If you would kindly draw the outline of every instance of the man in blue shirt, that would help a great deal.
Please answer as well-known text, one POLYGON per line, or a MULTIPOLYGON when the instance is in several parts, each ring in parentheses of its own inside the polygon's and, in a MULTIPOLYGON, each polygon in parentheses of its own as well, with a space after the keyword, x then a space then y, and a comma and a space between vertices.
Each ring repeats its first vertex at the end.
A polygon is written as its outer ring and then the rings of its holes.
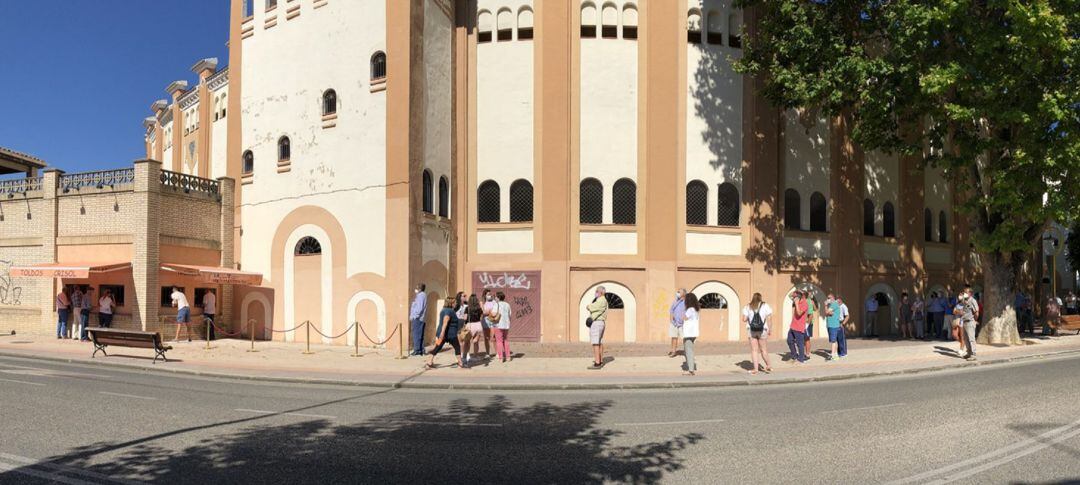
POLYGON ((678 343, 682 336, 682 326, 686 309, 684 300, 686 292, 685 288, 677 290, 676 298, 669 310, 670 323, 669 328, 669 336, 671 339, 671 349, 668 354, 669 357, 674 357, 677 355, 678 343))
POLYGON ((426 284, 419 284, 414 291, 415 294, 414 299, 410 307, 409 317, 411 325, 412 345, 412 350, 411 355, 420 356, 424 356, 424 340, 425 320, 427 303, 426 284))
POLYGON ((829 339, 831 346, 831 353, 828 361, 833 361, 845 357, 847 353, 846 338, 842 324, 846 319, 846 316, 839 300, 835 298, 834 294, 828 293, 824 311, 829 339))

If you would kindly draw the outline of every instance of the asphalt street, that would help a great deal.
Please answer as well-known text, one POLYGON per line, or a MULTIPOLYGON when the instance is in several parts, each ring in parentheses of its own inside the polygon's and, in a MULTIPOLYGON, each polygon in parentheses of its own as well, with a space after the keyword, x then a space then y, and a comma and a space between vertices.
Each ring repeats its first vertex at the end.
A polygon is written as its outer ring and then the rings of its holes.
POLYGON ((391 390, 207 379, 0 357, 0 483, 272 483, 1068 483, 1080 480, 1080 356, 907 376, 818 383, 664 391, 499 392, 391 390))

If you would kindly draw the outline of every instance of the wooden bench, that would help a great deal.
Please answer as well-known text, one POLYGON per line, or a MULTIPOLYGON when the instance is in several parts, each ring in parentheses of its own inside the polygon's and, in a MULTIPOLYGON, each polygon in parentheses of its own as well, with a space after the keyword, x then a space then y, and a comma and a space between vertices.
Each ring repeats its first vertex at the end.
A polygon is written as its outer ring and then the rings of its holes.
POLYGON ((105 347, 110 346, 153 349, 155 351, 154 364, 160 356, 167 363, 165 352, 172 349, 172 346, 163 345, 160 333, 152 332, 122 330, 103 328, 88 328, 89 335, 95 348, 91 358, 94 358, 99 351, 106 355, 105 347))
POLYGON ((1080 334, 1080 315, 1063 315, 1055 322, 1050 322, 1050 326, 1053 330, 1055 334, 1061 330, 1075 330, 1079 336, 1080 334))

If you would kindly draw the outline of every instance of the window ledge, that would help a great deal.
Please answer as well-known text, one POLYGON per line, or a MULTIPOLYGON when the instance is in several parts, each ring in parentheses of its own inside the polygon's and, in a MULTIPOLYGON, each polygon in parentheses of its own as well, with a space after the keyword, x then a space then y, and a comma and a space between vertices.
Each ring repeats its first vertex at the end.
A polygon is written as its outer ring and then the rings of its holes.
POLYGON ((370 85, 370 92, 374 93, 375 92, 386 91, 386 85, 387 77, 371 80, 370 85))
POLYGON ((799 237, 811 239, 822 239, 830 237, 830 232, 824 231, 795 230, 795 229, 783 229, 783 237, 799 237))
POLYGON ((927 247, 948 248, 952 248, 952 242, 950 241, 943 242, 933 241, 924 241, 923 244, 927 247))
POLYGON ((737 226, 721 226, 699 225, 686 225, 686 232, 690 233, 713 234, 742 234, 743 232, 741 227, 737 226))
POLYGON ((253 181, 253 174, 251 173, 243 173, 245 174, 241 174, 241 185, 248 185, 252 183, 253 181))
POLYGON ((265 8, 266 13, 267 12, 271 12, 277 9, 277 5, 275 3, 275 5, 265 8))
POLYGON ((328 114, 322 115, 322 119, 323 121, 336 120, 339 114, 335 113, 331 113, 333 114, 328 114))
POLYGON ((637 231, 637 226, 633 224, 580 224, 579 232, 620 232, 624 233, 635 232, 637 231))
POLYGON ((497 223, 477 223, 477 231, 501 231, 522 230, 533 229, 533 222, 499 222, 497 223))
POLYGON ((277 165, 277 173, 283 173, 291 171, 291 162, 286 160, 287 161, 279 161, 277 165))
POLYGON ((336 113, 329 115, 323 115, 321 122, 322 122, 321 127, 324 129, 334 128, 337 124, 338 115, 336 113))

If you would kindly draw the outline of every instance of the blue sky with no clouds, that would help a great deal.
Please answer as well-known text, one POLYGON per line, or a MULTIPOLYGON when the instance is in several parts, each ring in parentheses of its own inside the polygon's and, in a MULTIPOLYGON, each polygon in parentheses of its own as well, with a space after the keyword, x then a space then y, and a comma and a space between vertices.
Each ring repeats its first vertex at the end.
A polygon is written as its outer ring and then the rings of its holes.
POLYGON ((173 80, 186 79, 193 85, 197 76, 189 70, 200 58, 217 57, 222 68, 227 64, 228 0, 0 0, 3 6, 0 12, 0 146, 28 153, 68 172, 122 167, 145 155, 141 121, 150 114, 149 106, 155 99, 166 99, 165 87, 173 80))

